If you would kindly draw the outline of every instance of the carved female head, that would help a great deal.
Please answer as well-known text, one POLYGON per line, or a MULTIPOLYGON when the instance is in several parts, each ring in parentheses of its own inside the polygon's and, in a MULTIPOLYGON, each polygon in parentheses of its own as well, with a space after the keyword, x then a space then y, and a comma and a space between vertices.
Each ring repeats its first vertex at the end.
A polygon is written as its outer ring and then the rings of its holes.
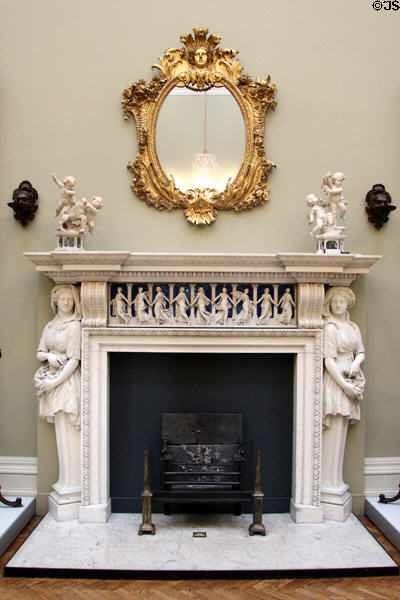
POLYGON ((208 57, 206 48, 202 47, 198 47, 194 54, 194 61, 196 66, 202 68, 203 68, 207 65, 208 61, 208 57))
POLYGON ((62 312, 68 312, 68 306, 72 312, 75 319, 81 319, 82 316, 79 292, 75 285, 67 284, 61 284, 54 287, 51 293, 51 305, 53 312, 57 314, 59 311, 59 303, 62 302, 62 312))
POLYGON ((347 287, 333 287, 328 290, 325 297, 322 314, 326 318, 336 318, 344 314, 346 319, 349 320, 349 309, 355 304, 355 296, 353 291, 347 287))

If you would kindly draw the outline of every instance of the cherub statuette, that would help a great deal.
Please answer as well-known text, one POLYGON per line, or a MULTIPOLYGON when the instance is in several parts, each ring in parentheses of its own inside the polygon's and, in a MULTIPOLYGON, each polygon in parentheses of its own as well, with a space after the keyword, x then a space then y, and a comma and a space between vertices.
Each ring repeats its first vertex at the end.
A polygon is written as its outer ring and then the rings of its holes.
POLYGON ((347 209, 347 203, 343 195, 343 182, 345 178, 342 172, 337 172, 335 173, 329 172, 322 178, 321 190, 328 196, 327 203, 329 210, 332 216, 332 223, 335 228, 337 224, 337 210, 339 209, 341 218, 345 221, 347 209))
POLYGON ((347 202, 344 197, 343 192, 343 182, 345 178, 342 172, 337 172, 333 173, 330 171, 322 178, 321 189, 326 197, 322 198, 312 194, 306 195, 306 201, 307 205, 310 209, 308 220, 309 225, 314 224, 313 230, 309 234, 316 239, 318 244, 318 253, 343 253, 343 242, 345 238, 345 227, 336 225, 338 217, 345 219, 347 210, 347 202))
POLYGON ((75 189, 76 179, 71 176, 65 177, 63 181, 59 180, 53 172, 52 177, 57 186, 62 189, 62 197, 58 204, 55 212, 55 216, 60 218, 57 230, 57 238, 79 238, 83 239, 87 228, 92 236, 94 232, 94 224, 93 219, 99 210, 103 208, 103 202, 102 198, 98 196, 94 196, 91 201, 87 201, 86 198, 77 199, 75 196, 75 189))
POLYGON ((310 209, 309 217, 308 222, 309 225, 315 223, 315 225, 310 233, 311 237, 316 237, 317 234, 321 234, 325 232, 333 223, 332 213, 328 212, 324 207, 324 204, 322 199, 313 194, 307 194, 306 201, 307 205, 310 209))

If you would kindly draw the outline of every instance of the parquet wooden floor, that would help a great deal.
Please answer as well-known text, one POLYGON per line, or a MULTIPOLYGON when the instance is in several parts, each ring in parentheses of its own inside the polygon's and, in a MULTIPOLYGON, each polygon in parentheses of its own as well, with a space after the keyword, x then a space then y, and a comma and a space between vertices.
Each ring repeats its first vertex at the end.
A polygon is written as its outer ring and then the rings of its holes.
MULTIPOLYGON (((3 567, 38 523, 41 518, 35 517, 26 527, 15 541, 0 559, 0 600, 150 600, 343 600, 400 600, 400 577, 337 578, 323 579, 247 580, 201 580, 179 581, 154 580, 148 581, 49 579, 40 578, 34 579, 3 577, 3 567)), ((360 520, 378 540, 394 560, 400 565, 400 554, 365 516, 360 520)))

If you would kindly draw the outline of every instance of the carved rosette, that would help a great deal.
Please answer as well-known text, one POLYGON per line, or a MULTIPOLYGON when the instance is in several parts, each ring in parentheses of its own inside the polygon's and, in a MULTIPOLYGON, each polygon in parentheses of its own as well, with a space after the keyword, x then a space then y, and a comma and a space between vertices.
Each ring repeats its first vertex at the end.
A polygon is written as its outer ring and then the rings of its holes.
POLYGON ((133 174, 131 188, 146 203, 159 209, 181 208, 189 222, 196 224, 209 224, 215 221, 218 210, 232 209, 238 212, 252 208, 269 200, 268 176, 275 164, 264 156, 265 115, 269 108, 276 109, 276 87, 271 81, 269 75, 266 80, 253 80, 247 75, 240 75, 241 69, 239 60, 235 58, 238 50, 217 48, 221 37, 212 34, 207 37, 208 28, 193 28, 194 36, 188 33, 181 36, 182 48, 168 48, 158 65, 152 65, 162 73, 148 83, 143 80, 130 84, 124 91, 122 103, 125 117, 135 116, 138 142, 138 152, 135 161, 128 164, 128 168, 133 174), (181 190, 175 184, 173 177, 169 177, 164 173, 156 152, 155 138, 157 118, 162 105, 168 94, 175 86, 188 88, 195 91, 204 91, 223 86, 232 94, 239 106, 244 120, 246 139, 245 153, 241 167, 233 182, 229 180, 223 192, 212 189, 181 190))

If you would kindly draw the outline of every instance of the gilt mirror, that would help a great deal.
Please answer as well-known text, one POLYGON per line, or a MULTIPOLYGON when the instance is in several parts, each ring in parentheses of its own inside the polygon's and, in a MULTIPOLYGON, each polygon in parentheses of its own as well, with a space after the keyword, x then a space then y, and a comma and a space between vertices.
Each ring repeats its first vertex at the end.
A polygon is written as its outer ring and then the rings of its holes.
POLYGON ((133 83, 125 89, 122 102, 125 117, 135 116, 138 141, 137 159, 128 166, 133 175, 131 187, 143 201, 159 209, 181 208, 189 222, 197 225, 214 223, 219 209, 232 209, 238 212, 261 204, 269 199, 268 176, 275 164, 264 156, 265 115, 268 109, 277 106, 274 97, 277 89, 268 76, 263 82, 242 74, 236 50, 218 48, 220 37, 213 34, 208 36, 208 29, 194 28, 193 33, 180 36, 184 47, 167 49, 158 65, 152 65, 162 73, 148 83, 143 80, 133 83))
POLYGON ((230 92, 224 87, 214 87, 207 91, 197 92, 181 87, 175 87, 166 98, 159 113, 156 130, 156 151, 163 171, 169 176, 173 176, 176 186, 183 190, 206 187, 222 192, 225 188, 229 179, 234 180, 240 169, 245 153, 245 129, 239 106, 230 92))

